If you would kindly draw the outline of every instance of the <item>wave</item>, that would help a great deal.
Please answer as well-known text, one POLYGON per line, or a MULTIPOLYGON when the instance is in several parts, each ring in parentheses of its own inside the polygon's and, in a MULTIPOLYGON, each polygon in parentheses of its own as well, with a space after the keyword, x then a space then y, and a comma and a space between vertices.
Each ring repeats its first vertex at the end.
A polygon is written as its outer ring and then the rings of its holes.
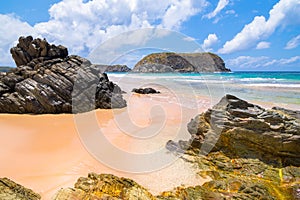
POLYGON ((256 78, 242 78, 239 80, 243 81, 247 81, 248 82, 253 81, 257 82, 258 81, 282 81, 286 79, 271 78, 262 78, 258 77, 256 78))
POLYGON ((247 84, 247 86, 258 87, 268 87, 283 88, 300 88, 300 84, 284 84, 272 83, 274 84, 270 83, 257 83, 253 84, 247 84))

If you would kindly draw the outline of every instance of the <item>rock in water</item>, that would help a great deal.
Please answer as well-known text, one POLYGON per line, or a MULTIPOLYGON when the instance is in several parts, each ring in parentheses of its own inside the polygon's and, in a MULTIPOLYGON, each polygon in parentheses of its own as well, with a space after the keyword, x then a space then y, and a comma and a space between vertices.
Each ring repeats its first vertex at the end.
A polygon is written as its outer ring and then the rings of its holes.
POLYGON ((38 194, 29 189, 26 188, 12 181, 7 178, 0 178, 0 199, 3 200, 37 200, 41 199, 41 196, 38 194))
POLYGON ((37 39, 33 40, 31 36, 27 37, 20 37, 17 47, 12 48, 11 52, 18 67, 4 75, 0 76, 0 112, 5 113, 33 113, 37 114, 50 113, 62 113, 81 112, 89 111, 96 108, 103 108, 107 109, 114 108, 121 108, 126 106, 126 102, 123 98, 119 86, 109 81, 108 77, 93 66, 89 60, 76 56, 68 56, 67 48, 48 44, 45 40, 37 39), (76 108, 72 108, 72 104, 76 104, 76 108))
POLYGON ((179 72, 181 73, 192 72, 196 73, 207 72, 228 72, 231 70, 226 68, 223 60, 218 55, 210 53, 154 53, 145 57, 136 64, 132 71, 134 72, 151 73, 179 72))
POLYGON ((139 89, 135 88, 132 90, 132 92, 140 94, 156 94, 160 93, 160 92, 152 88, 137 88, 139 89))
POLYGON ((176 149, 187 150, 189 146, 197 151, 202 151, 202 153, 209 153, 210 150, 215 151, 221 151, 231 157, 258 158, 264 162, 278 166, 300 166, 300 124, 299 111, 290 111, 285 109, 275 108, 267 110, 256 105, 247 102, 231 95, 225 95, 220 102, 211 109, 195 117, 188 125, 188 130, 192 136, 189 142, 182 141, 178 143, 169 141, 167 145, 167 149, 178 150, 176 149))
POLYGON ((74 189, 72 188, 66 189, 62 189, 55 195, 54 200, 89 199, 102 199, 129 200, 134 199, 149 200, 153 200, 155 199, 153 195, 149 193, 146 189, 139 185, 135 181, 125 178, 120 178, 113 175, 107 174, 101 174, 99 175, 94 173, 90 173, 87 178, 83 177, 78 179, 74 189))

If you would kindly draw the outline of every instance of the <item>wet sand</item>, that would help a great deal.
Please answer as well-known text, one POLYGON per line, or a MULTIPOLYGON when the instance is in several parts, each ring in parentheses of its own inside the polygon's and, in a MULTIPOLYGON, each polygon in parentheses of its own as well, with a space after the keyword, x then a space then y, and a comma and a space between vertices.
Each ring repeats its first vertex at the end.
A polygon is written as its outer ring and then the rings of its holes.
MULTIPOLYGON (((196 174, 197 168, 188 163, 178 160, 172 164, 157 171, 149 173, 136 174, 115 170, 96 160, 87 150, 80 139, 74 119, 74 115, 70 114, 48 115, 24 115, 0 114, 0 162, 0 177, 7 177, 41 194, 43 199, 50 199, 59 188, 72 187, 78 178, 82 176, 87 176, 88 172, 105 173, 111 173, 120 176, 131 178, 148 189, 155 194, 182 185, 200 185, 207 181, 196 174)), ((99 129, 112 144, 124 151, 134 153, 151 152, 164 147, 167 141, 178 136, 183 139, 190 138, 185 126, 198 112, 206 110, 209 105, 203 105, 197 109, 184 109, 177 103, 171 103, 152 95, 148 96, 133 95, 128 98, 128 107, 123 109, 115 110, 99 110, 93 111, 97 119, 99 129), (155 124, 159 124, 163 121, 163 125, 159 131, 150 137, 142 140, 132 137, 126 128, 126 123, 122 123, 123 114, 127 117, 138 127, 146 128, 155 124), (157 111, 154 108, 159 107, 157 111), (151 109, 155 111, 151 113, 151 109)), ((80 137, 84 137, 83 135, 89 133, 81 133, 80 137)))

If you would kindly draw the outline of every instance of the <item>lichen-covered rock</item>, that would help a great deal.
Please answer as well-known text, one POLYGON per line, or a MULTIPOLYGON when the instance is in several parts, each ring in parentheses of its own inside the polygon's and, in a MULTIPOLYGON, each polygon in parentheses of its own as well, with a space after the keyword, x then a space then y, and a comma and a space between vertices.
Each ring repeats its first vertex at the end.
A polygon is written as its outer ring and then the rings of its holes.
POLYGON ((175 72, 191 72, 195 71, 195 67, 191 64, 185 59, 177 54, 173 53, 155 53, 149 55, 145 57, 136 64, 133 69, 133 72, 139 72, 148 73, 148 72, 152 73, 175 72))
MULTIPOLYGON (((192 136, 190 141, 185 143, 187 148, 191 145, 194 149, 203 150, 222 151, 232 157, 258 158, 268 163, 278 166, 287 166, 289 165, 300 166, 300 125, 299 112, 276 108, 267 110, 256 105, 254 105, 231 95, 226 95, 220 102, 211 109, 195 117, 188 125, 188 130, 192 136), (202 148, 205 146, 211 148, 202 148)), ((176 144, 169 142, 168 145, 174 149, 176 144)))
POLYGON ((67 49, 61 46, 50 45, 45 40, 37 39, 33 40, 30 36, 25 38, 21 37, 18 45, 11 50, 18 67, 8 72, 4 75, 0 76, 0 113, 33 113, 37 114, 50 113, 61 113, 82 112, 89 111, 96 108, 121 108, 126 106, 126 103, 122 96, 120 88, 115 84, 109 81, 108 77, 93 66, 89 60, 76 56, 67 56, 67 49), (76 105, 75 109, 71 104, 76 105))
POLYGON ((26 188, 14 182, 7 178, 0 178, 0 199, 3 200, 37 200, 41 199, 41 196, 38 194, 29 189, 26 188))
POLYGON ((120 178, 113 175, 107 174, 99 174, 91 173, 86 177, 79 178, 76 183, 74 188, 62 189, 54 196, 53 200, 61 200, 84 199, 96 199, 119 200, 130 200, 134 199, 147 200, 153 200, 156 198, 151 194, 144 188, 132 180, 125 178, 120 178))
POLYGON ((230 70, 225 67, 225 63, 220 57, 215 54, 209 53, 154 53, 145 57, 137 63, 133 69, 133 72, 141 72, 146 73, 148 72, 153 73, 176 72, 194 72, 198 73, 203 72, 229 72, 230 70))

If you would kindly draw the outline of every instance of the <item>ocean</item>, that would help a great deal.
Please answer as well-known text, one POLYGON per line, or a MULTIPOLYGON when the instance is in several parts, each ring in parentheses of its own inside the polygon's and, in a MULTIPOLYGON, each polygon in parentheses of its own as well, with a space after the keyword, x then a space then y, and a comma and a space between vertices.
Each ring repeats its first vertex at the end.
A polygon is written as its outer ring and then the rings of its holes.
MULTIPOLYGON (((211 107, 215 104, 226 94, 231 94, 249 101, 268 107, 279 106, 292 109, 300 110, 300 72, 233 72, 229 73, 204 73, 200 74, 196 73, 108 73, 109 78, 119 84, 125 92, 130 93, 132 88, 152 86, 154 88, 161 90, 166 94, 174 94, 169 97, 171 102, 175 100, 171 98, 175 96, 180 99, 180 104, 190 108, 194 108, 199 105, 199 101, 205 97, 210 99, 211 107)), ((167 98, 163 94, 161 98, 167 98)))

